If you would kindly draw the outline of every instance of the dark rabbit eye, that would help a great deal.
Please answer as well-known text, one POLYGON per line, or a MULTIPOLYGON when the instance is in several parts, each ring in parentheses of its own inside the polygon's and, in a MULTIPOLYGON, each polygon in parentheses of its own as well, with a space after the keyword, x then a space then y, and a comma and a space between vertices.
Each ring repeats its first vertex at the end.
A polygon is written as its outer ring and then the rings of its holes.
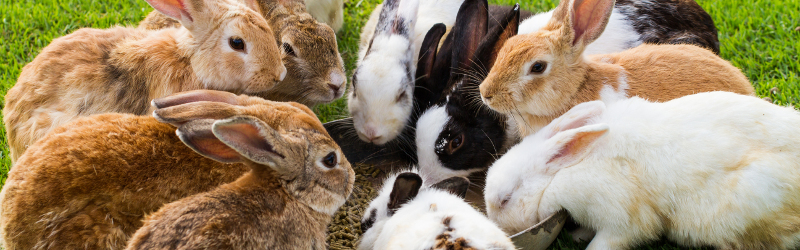
POLYGON ((336 155, 336 153, 335 152, 331 152, 322 159, 322 162, 326 167, 331 168, 335 167, 337 162, 336 155))
POLYGON ((237 51, 244 52, 245 48, 245 43, 243 40, 243 39, 236 37, 231 37, 229 40, 229 44, 231 48, 237 51))
POLYGON ((447 146, 447 152, 448 154, 452 154, 459 149, 463 144, 464 138, 464 134, 459 134, 459 135, 455 137, 450 140, 447 146))
POLYGON ((282 46, 286 54, 292 56, 296 56, 295 52, 292 47, 292 46, 287 43, 283 43, 283 45, 282 46))
POLYGON ((406 100, 407 95, 405 91, 401 91, 398 95, 396 99, 396 102, 399 102, 404 100, 405 98, 406 100))
POLYGON ((536 61, 531 67, 530 72, 533 73, 540 74, 545 71, 547 67, 547 63, 542 61, 536 61))

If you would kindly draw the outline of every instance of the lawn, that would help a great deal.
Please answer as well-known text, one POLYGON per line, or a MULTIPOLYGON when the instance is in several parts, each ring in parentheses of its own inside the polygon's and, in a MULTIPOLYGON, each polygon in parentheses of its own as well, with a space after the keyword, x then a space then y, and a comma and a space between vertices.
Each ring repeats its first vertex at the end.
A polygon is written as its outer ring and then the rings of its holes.
MULTIPOLYGON (((797 105, 800 97, 800 11, 800 0, 697 0, 711 14, 718 28, 721 45, 721 56, 740 68, 753 83, 760 97, 768 98, 778 105, 797 105)), ((55 38, 62 36, 82 27, 104 28, 116 25, 135 25, 153 9, 143 0, 65 0, 61 1, 51 0, 0 0, 0 33, 0 43, 3 47, 0 57, 0 103, 4 103, 5 92, 14 85, 22 67, 33 59, 43 47, 55 38)), ((360 29, 372 10, 381 0, 345 0, 345 26, 338 34, 339 49, 344 59, 349 75, 355 66, 360 29)), ((316 113, 323 122, 346 117, 346 103, 343 98, 331 104, 315 107, 316 113)), ((4 183, 10 164, 4 128, 0 129, 0 184, 4 183)), ((553 8, 557 2, 553 0, 524 0, 521 4, 522 8, 536 12, 553 8)), ((581 247, 566 240, 565 234, 551 248, 558 249, 575 249, 581 247)), ((676 249, 673 245, 656 242, 641 249, 676 249)), ((493 3, 512 5, 515 0, 489 0, 493 3)))

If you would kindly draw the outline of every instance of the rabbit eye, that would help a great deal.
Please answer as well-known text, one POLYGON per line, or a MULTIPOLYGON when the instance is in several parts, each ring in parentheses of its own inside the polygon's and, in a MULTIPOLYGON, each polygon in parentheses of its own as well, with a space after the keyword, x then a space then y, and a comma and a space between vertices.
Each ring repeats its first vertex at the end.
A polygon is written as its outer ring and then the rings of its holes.
POLYGON ((452 154, 459 149, 463 144, 464 138, 464 134, 462 133, 455 137, 450 140, 447 147, 447 152, 448 154, 452 154))
POLYGON ((336 157, 337 159, 336 154, 335 152, 331 152, 322 159, 322 162, 326 167, 331 168, 335 167, 337 162, 336 157))
POLYGON ((543 61, 536 61, 531 67, 530 71, 531 73, 540 74, 545 71, 547 67, 547 63, 543 61))
POLYGON ((295 52, 292 47, 292 46, 287 43, 283 43, 283 45, 282 46, 286 54, 292 56, 296 56, 295 52))
POLYGON ((237 51, 244 52, 245 48, 245 43, 243 40, 243 39, 236 37, 231 37, 229 40, 229 44, 231 48, 237 51))

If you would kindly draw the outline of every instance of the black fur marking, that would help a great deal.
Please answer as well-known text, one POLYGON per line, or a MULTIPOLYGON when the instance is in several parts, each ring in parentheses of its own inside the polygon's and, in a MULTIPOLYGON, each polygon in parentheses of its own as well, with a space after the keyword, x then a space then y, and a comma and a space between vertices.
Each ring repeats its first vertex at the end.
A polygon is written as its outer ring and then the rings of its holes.
POLYGON ((614 7, 630 21, 645 43, 668 44, 692 44, 712 50, 715 54, 719 54, 719 42, 716 28, 710 15, 705 11, 694 0, 654 0, 650 1, 636 0, 617 0, 614 7), (648 4, 652 2, 656 4, 648 4))
POLYGON ((370 229, 373 225, 376 219, 377 215, 377 211, 376 209, 372 209, 368 218, 368 219, 361 223, 360 228, 362 232, 363 233, 370 229))
POLYGON ((115 97, 115 101, 117 108, 120 112, 136 114, 137 115, 144 115, 149 107, 149 90, 145 81, 132 78, 129 72, 122 70, 108 63, 105 68, 106 72, 109 76, 108 80, 110 89, 116 93, 115 97))

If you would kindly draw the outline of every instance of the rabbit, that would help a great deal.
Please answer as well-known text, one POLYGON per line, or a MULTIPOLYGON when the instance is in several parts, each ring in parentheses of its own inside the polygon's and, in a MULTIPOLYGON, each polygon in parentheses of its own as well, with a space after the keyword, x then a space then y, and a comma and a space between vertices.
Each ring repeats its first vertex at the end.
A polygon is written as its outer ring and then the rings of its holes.
POLYGON ((329 25, 336 33, 342 28, 343 24, 343 16, 344 0, 305 0, 304 3, 308 12, 312 17, 320 22, 329 25))
POLYGON ((426 181, 434 183, 452 177, 468 177, 470 174, 484 170, 493 162, 496 157, 516 141, 514 127, 504 116, 484 106, 479 99, 478 87, 485 72, 491 69, 495 59, 496 49, 501 47, 506 40, 515 35, 519 24, 519 6, 506 13, 505 17, 499 19, 499 24, 488 31, 472 27, 485 27, 473 23, 487 23, 486 14, 467 13, 467 15, 459 15, 452 33, 456 44, 467 44, 466 49, 452 54, 453 65, 432 70, 450 73, 448 86, 438 100, 421 114, 416 124, 415 139, 419 171, 427 177, 426 181), (459 32, 466 29, 469 32, 459 32))
POLYGON ((587 249, 626 249, 646 241, 659 239, 662 235, 684 246, 711 246, 721 249, 794 249, 800 245, 800 193, 795 189, 800 183, 800 131, 795 124, 800 124, 800 113, 790 107, 779 107, 756 97, 721 91, 694 94, 661 103, 652 102, 636 97, 609 102, 593 101, 580 104, 512 148, 489 169, 485 192, 488 216, 507 232, 518 231, 562 209, 566 210, 575 221, 597 232, 587 249))
MULTIPOLYGON (((404 130, 414 125, 413 119, 414 105, 413 95, 416 70, 417 59, 423 56, 422 50, 424 38, 429 30, 439 22, 450 28, 454 23, 459 9, 468 4, 463 0, 436 0, 432 1, 406 0, 388 0, 376 8, 362 30, 359 51, 359 57, 348 96, 348 109, 352 117, 355 132, 362 141, 378 145, 384 145, 388 142, 394 140, 401 134, 405 135, 404 130)), ((450 54, 444 40, 439 49, 446 54, 450 54)), ((503 6, 491 6, 490 9, 507 9, 503 6)), ((449 65, 449 62, 440 62, 444 65, 449 65)), ((499 11, 490 11, 491 14, 499 11)))
POLYGON ((127 241, 141 225, 145 215, 156 211, 165 204, 199 193, 208 191, 222 184, 232 182, 248 171, 249 167, 240 163, 226 164, 198 155, 178 139, 174 129, 195 119, 226 119, 237 116, 255 116, 273 128, 283 131, 314 130, 326 133, 316 117, 306 106, 296 103, 280 103, 222 91, 200 90, 181 93, 153 100, 154 117, 114 113, 96 115, 80 118, 55 129, 32 146, 19 160, 11 170, 0 194, 0 233, 5 249, 123 249, 127 241))
POLYGON ((665 101, 691 94, 718 90, 750 95, 754 95, 754 88, 738 68, 706 49, 692 45, 656 45, 646 44, 618 53, 587 57, 581 52, 602 33, 614 6, 614 0, 582 0, 578 9, 574 6, 573 1, 562 1, 554 12, 553 17, 545 27, 536 32, 512 37, 503 46, 498 53, 495 65, 479 87, 482 101, 489 107, 514 119, 520 137, 532 134, 576 104, 592 100, 638 96, 655 101, 665 101))
MULTIPOLYGON (((604 32, 593 42, 585 47, 584 54, 589 55, 617 53, 637 46, 643 43, 662 44, 693 44, 711 50, 716 54, 720 53, 717 30, 711 17, 705 10, 693 0, 616 0, 604 32)), ((537 14, 523 21, 519 28, 519 34, 533 33, 546 26, 553 15, 554 10, 537 14)))
POLYGON ((510 240, 500 228, 463 200, 470 182, 464 177, 455 177, 448 179, 424 189, 422 177, 412 172, 407 172, 391 177, 397 180, 387 181, 381 191, 382 196, 387 189, 391 190, 388 200, 379 202, 388 206, 389 216, 380 221, 376 221, 372 228, 367 230, 359 243, 358 249, 455 249, 502 249, 515 249, 510 240))
MULTIPOLYGON (((339 52, 334 30, 327 25, 314 20, 308 13, 302 1, 287 1, 257 0, 256 4, 271 27, 277 43, 283 51, 281 60, 288 70, 286 78, 270 89, 257 93, 249 93, 269 100, 298 102, 308 106, 312 106, 332 102, 344 95, 346 80, 344 63, 339 52)), ((153 11, 140 23, 138 28, 143 29, 157 30, 169 27, 180 27, 180 23, 157 11, 153 11)))
POLYGON ((339 148, 324 130, 302 128, 289 130, 279 130, 252 116, 243 115, 222 120, 202 119, 188 122, 178 128, 177 134, 180 139, 199 154, 224 163, 243 162, 252 170, 236 180, 207 192, 194 195, 165 205, 156 212, 147 216, 143 226, 136 231, 126 249, 287 249, 326 249, 326 232, 332 216, 352 192, 355 174, 339 148))
POLYGON ((152 99, 183 91, 202 89, 213 89, 244 93, 257 93, 271 88, 285 77, 287 72, 280 60, 281 52, 275 44, 270 26, 261 16, 252 0, 247 1, 248 6, 229 0, 222 1, 210 0, 148 0, 158 11, 178 19, 186 27, 152 31, 122 27, 116 27, 104 30, 84 28, 53 41, 30 63, 23 68, 16 85, 8 91, 3 112, 12 163, 32 144, 51 130, 76 118, 100 113, 117 112, 143 115, 151 112, 148 103, 152 99))

